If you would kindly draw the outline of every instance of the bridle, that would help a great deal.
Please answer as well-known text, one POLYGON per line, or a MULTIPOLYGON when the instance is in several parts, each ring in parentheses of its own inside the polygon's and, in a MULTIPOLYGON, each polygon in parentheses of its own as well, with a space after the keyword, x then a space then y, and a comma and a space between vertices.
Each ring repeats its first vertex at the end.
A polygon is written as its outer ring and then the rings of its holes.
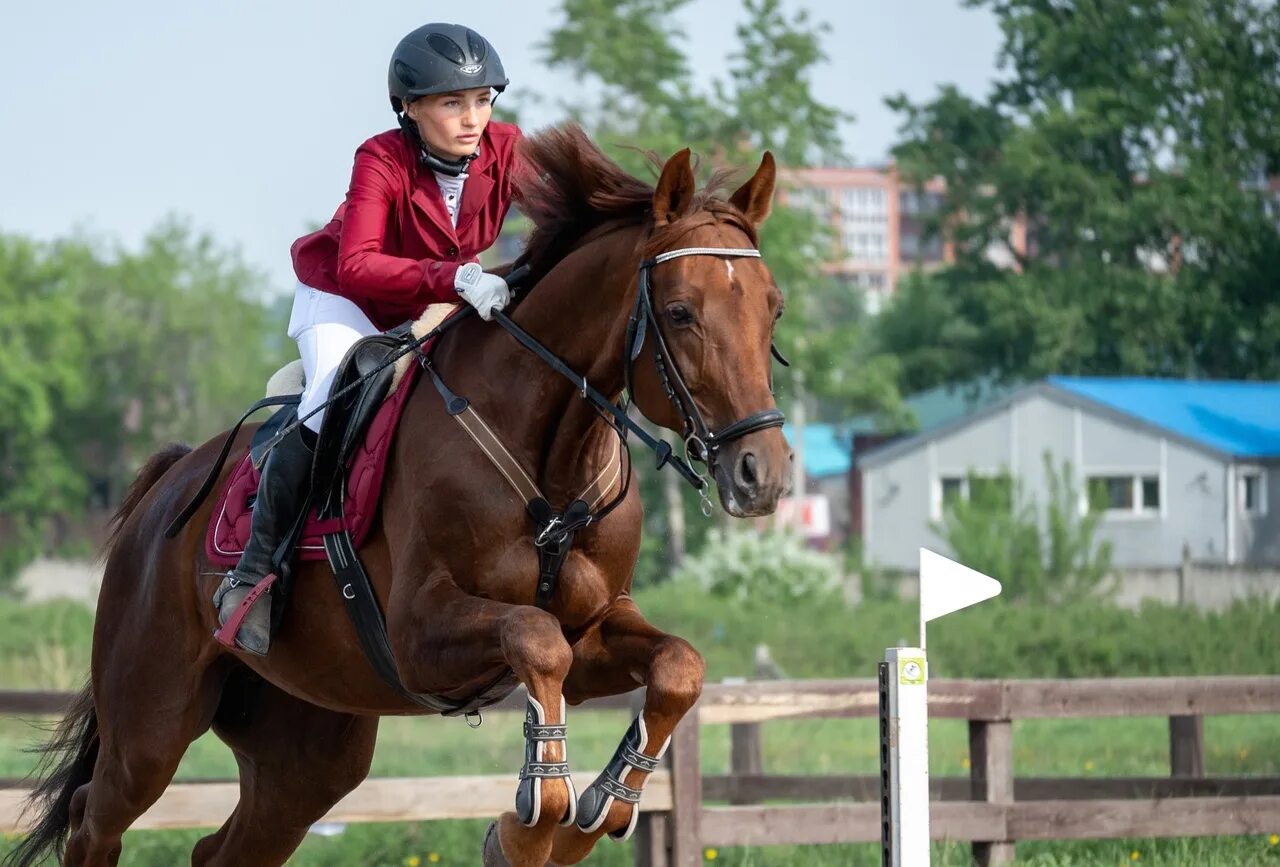
MULTIPOLYGON (((748 248, 688 247, 663 252, 640 262, 636 300, 628 324, 625 341, 627 353, 624 365, 626 390, 629 397, 634 398, 634 365, 642 350, 647 331, 652 333, 655 365, 659 379, 668 397, 681 417, 686 456, 707 466, 708 470, 713 470, 719 451, 725 444, 755 432, 784 425, 785 416, 777 407, 758 411, 714 431, 706 423, 672 356, 654 311, 651 294, 651 272, 654 267, 670 260, 689 256, 702 255, 726 258, 761 258, 759 249, 748 248)), ((771 353, 785 365, 786 361, 771 343, 771 353)))

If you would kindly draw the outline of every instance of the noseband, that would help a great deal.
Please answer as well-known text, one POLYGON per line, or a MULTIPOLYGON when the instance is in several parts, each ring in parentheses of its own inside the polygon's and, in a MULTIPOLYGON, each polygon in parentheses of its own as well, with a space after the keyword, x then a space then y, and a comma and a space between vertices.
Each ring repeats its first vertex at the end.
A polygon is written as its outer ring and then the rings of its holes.
MULTIPOLYGON (((651 273, 654 266, 685 256, 704 255, 725 258, 761 258, 760 250, 750 248, 689 247, 664 252, 640 262, 636 300, 628 324, 626 340, 625 382, 628 395, 634 399, 633 369, 645 341, 647 331, 652 331, 655 367, 666 394, 681 416, 683 430, 682 435, 688 457, 703 463, 710 469, 714 468, 719 449, 728 443, 755 432, 784 425, 785 415, 777 408, 760 410, 714 431, 707 425, 671 354, 654 312, 651 295, 651 273)), ((772 355, 781 359, 776 347, 771 347, 772 355)))

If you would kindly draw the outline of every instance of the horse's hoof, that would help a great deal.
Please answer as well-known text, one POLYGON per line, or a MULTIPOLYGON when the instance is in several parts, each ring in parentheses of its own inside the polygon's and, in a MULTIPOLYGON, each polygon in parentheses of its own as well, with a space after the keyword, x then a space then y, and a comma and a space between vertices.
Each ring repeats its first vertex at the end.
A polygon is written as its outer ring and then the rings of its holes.
POLYGON ((483 867, 511 867, 501 848, 498 832, 498 824, 495 820, 488 826, 483 845, 483 867))

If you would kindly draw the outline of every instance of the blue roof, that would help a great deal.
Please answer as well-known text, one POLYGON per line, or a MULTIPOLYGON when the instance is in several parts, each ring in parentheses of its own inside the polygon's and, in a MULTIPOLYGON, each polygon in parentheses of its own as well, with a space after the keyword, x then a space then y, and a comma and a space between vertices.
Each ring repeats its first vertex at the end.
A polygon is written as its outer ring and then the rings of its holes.
POLYGON ((1091 400, 1227 454, 1243 457, 1280 457, 1280 382, 1264 382, 1051 376, 1047 379, 1051 385, 1091 400))
MULTIPOLYGON (((824 423, 809 423, 804 426, 803 456, 806 474, 811 477, 818 478, 848 473, 852 463, 852 436, 847 426, 824 423)), ((782 430, 789 443, 794 444, 795 431, 791 424, 786 424, 782 430)))

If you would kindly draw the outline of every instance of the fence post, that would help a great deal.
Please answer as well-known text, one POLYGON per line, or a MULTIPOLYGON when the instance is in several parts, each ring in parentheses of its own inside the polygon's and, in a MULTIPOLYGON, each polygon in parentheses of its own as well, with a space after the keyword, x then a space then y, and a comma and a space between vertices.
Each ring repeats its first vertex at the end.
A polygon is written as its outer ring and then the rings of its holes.
MULTIPOLYGON (((761 723, 732 723, 730 727, 730 775, 729 802, 734 805, 759 804, 760 798, 745 790, 740 779, 744 776, 763 776, 763 752, 761 723)), ((784 674, 772 658, 768 645, 760 644, 755 649, 753 680, 777 680, 784 674)), ((722 683, 743 684, 747 681, 742 678, 724 678, 722 683)))
MULTIPOLYGON (((971 796, 973 800, 1002 805, 1012 804, 1014 799, 1014 773, 1011 720, 994 721, 969 720, 969 737, 971 796)), ((975 862, 982 867, 992 867, 1012 862, 1015 857, 1015 843, 1006 840, 973 842, 973 855, 975 862)))
POLYGON ((1177 602, 1180 607, 1190 604, 1190 589, 1192 582, 1192 572, 1193 566, 1191 552, 1189 544, 1184 543, 1181 554, 1181 558, 1178 570, 1177 602))
POLYGON ((640 816, 633 840, 634 867, 670 867, 669 814, 657 812, 643 812, 640 816))
POLYGON ((700 766, 700 735, 699 708, 696 704, 681 721, 674 732, 669 750, 673 793, 673 804, 669 828, 672 867, 699 867, 703 864, 700 840, 700 815, 702 808, 702 784, 700 766))
POLYGON ((746 776, 758 776, 762 774, 762 749, 760 725, 756 723, 735 723, 730 726, 731 747, 730 752, 730 766, 731 782, 729 792, 729 803, 735 805, 757 804, 760 800, 742 786, 742 778, 746 776))
POLYGON ((1169 717, 1171 777, 1203 778, 1205 774, 1203 717, 1198 715, 1175 715, 1169 717))

